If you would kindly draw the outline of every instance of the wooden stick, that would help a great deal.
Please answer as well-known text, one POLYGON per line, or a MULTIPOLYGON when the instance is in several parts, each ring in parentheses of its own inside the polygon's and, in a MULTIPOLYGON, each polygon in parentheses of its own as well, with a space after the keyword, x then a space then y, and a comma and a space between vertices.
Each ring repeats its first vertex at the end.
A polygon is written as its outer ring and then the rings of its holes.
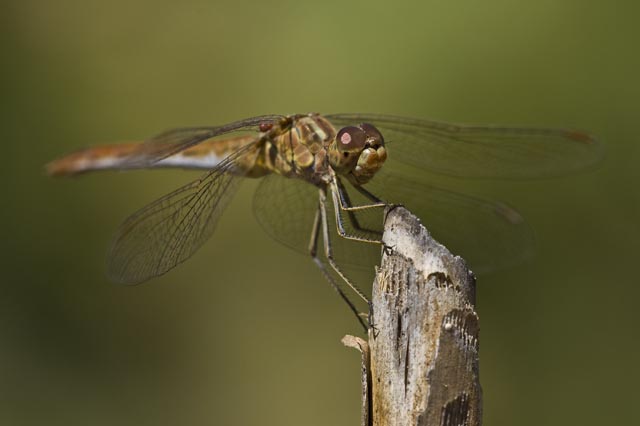
POLYGON ((479 326, 478 317, 475 311, 475 279, 461 258, 454 256, 443 246, 434 240, 417 218, 401 207, 392 207, 387 212, 383 241, 386 247, 374 284, 368 349, 360 343, 356 344, 363 354, 363 398, 363 425, 397 425, 476 426, 481 424, 481 389, 479 380, 478 336, 479 326))

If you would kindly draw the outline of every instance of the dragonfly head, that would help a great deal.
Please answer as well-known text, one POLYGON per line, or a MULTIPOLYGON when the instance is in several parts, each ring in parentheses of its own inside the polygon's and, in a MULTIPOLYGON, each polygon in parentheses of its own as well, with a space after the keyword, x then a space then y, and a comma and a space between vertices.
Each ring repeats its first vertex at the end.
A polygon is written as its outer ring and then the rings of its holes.
POLYGON ((359 185, 366 184, 382 166, 387 157, 387 153, 382 134, 372 125, 364 122, 358 126, 348 126, 339 130, 334 141, 329 148, 329 162, 334 170, 347 177, 352 184, 359 185))

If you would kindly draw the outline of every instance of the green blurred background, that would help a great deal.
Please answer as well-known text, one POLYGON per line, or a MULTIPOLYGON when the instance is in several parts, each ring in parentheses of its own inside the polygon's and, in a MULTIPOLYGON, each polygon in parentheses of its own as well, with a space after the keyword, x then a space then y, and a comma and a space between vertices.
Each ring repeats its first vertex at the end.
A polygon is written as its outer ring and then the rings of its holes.
POLYGON ((538 254, 533 262, 479 279, 478 306, 481 319, 481 371, 486 425, 632 424, 638 421, 639 358, 637 257, 640 252, 638 138, 640 7, 637 2, 604 0, 352 2, 248 1, 23 1, 2 2, 2 124, 5 161, 2 167, 2 279, 0 309, 0 425, 202 425, 206 424, 263 425, 354 425, 359 423, 359 356, 339 343, 345 333, 360 333, 357 324, 308 259, 270 240, 257 225, 251 211, 252 182, 245 184, 225 215, 214 238, 187 263, 149 284, 127 289, 106 281, 104 259, 110 237, 120 221, 135 209, 194 177, 179 171, 98 174, 71 180, 51 180, 43 174, 43 164, 61 154, 93 143, 143 138, 170 127, 222 123, 259 114, 305 112, 379 112, 463 122, 564 126, 587 129, 607 144, 608 157, 598 171, 558 179, 474 185, 474 189, 504 199, 517 207, 536 231, 538 254))

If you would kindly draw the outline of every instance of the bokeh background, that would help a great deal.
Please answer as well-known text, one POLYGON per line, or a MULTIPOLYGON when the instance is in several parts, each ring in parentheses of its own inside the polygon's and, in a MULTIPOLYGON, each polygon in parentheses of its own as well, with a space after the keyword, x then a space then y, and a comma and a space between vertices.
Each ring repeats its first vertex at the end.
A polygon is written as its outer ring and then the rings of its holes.
POLYGON ((51 180, 43 174, 43 164, 61 154, 93 143, 142 138, 171 127, 222 123, 263 113, 324 112, 379 112, 463 122, 564 126, 587 129, 607 144, 607 159, 597 171, 550 180, 472 184, 474 191, 502 199, 517 207, 536 232, 538 255, 530 263, 479 278, 478 305, 481 321, 481 367, 485 425, 631 424, 638 422, 639 340, 637 258, 640 253, 638 139, 640 7, 637 2, 600 0, 352 2, 338 1, 37 1, 2 1, 0 46, 2 54, 2 217, 0 324, 0 424, 7 425, 285 425, 353 425, 359 423, 359 354, 340 345, 342 335, 360 333, 357 324, 308 259, 267 238, 250 212, 253 182, 245 184, 223 218, 215 237, 187 263, 154 282, 131 288, 108 283, 103 260, 110 239, 119 222, 134 210, 195 176, 177 171, 98 174, 70 180, 51 180))

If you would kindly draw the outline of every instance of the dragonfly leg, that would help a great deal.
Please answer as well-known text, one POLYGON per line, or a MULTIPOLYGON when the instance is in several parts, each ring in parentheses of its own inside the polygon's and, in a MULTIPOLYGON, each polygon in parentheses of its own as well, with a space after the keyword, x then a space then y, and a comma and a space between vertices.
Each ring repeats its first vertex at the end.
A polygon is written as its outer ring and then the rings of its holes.
POLYGON ((387 206, 389 205, 367 190, 364 187, 360 186, 354 186, 354 188, 374 203, 377 204, 381 203, 387 206))
POLYGON ((313 227, 309 245, 309 252, 313 260, 332 287, 349 307, 365 330, 365 333, 368 329, 368 325, 363 320, 361 315, 356 308, 354 304, 335 281, 334 277, 330 274, 325 265, 322 263, 317 254, 318 240, 322 224, 321 219, 322 215, 321 210, 323 208, 320 204, 315 215, 313 227))
MULTIPOLYGON (((361 226, 353 209, 352 210, 353 205, 349 195, 339 177, 336 177, 336 188, 338 192, 341 210, 347 212, 347 215, 354 229, 361 232, 379 235, 381 240, 382 232, 378 230, 368 228, 361 226)), ((382 201, 367 191, 362 194, 376 203, 382 203, 382 201)), ((377 204, 375 205, 366 205, 365 208, 373 208, 382 207, 377 204)), ((360 190, 360 187, 355 187, 359 190, 360 190)))
POLYGON ((331 245, 329 229, 326 210, 326 193, 325 189, 319 189, 320 197, 319 196, 320 203, 320 216, 322 228, 325 256, 330 265, 334 270, 347 284, 353 291, 367 303, 369 303, 369 300, 363 292, 347 277, 345 275, 335 261, 333 257, 333 253, 331 245))
POLYGON ((335 179, 331 184, 330 188, 333 200, 334 206, 337 231, 340 236, 346 239, 376 244, 381 244, 381 239, 370 238, 349 234, 345 229, 344 223, 341 211, 346 211, 355 229, 366 232, 378 234, 381 238, 380 231, 366 229, 360 226, 355 216, 354 211, 376 208, 382 208, 388 206, 383 202, 379 202, 371 204, 356 206, 351 206, 349 197, 339 180, 335 179))
POLYGON ((373 203, 356 206, 351 205, 350 199, 346 190, 340 179, 337 176, 332 182, 332 186, 339 196, 339 203, 341 210, 348 211, 355 211, 376 208, 383 208, 388 206, 388 204, 381 200, 371 193, 360 186, 354 186, 357 190, 372 201, 373 203))

